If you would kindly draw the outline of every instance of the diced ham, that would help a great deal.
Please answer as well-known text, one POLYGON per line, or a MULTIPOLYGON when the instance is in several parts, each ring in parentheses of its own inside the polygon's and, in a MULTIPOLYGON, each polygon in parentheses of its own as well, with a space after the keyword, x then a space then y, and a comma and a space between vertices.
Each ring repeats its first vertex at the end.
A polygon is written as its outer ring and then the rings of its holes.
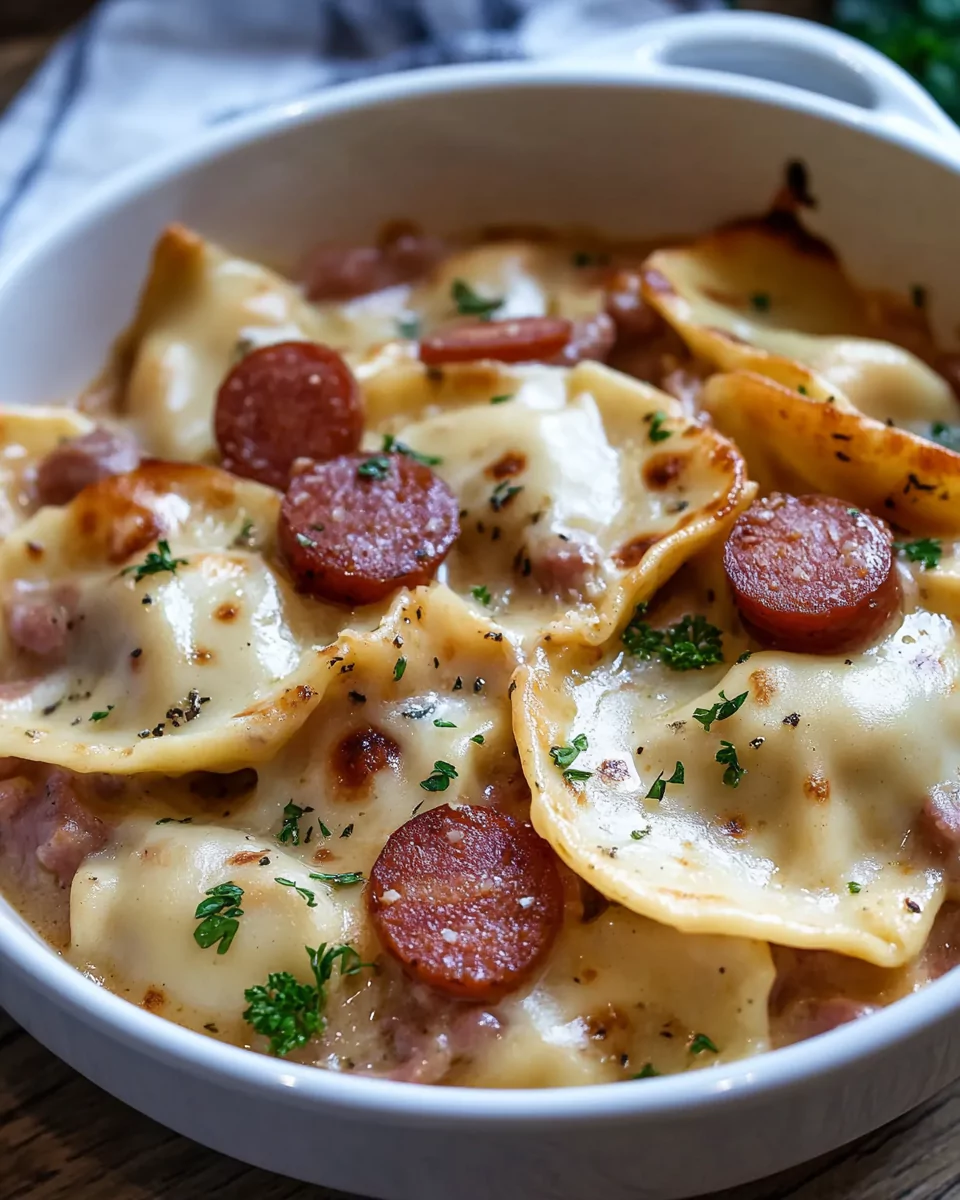
POLYGON ((105 844, 108 837, 108 828, 89 808, 83 796, 84 788, 89 785, 67 772, 57 769, 39 774, 33 764, 23 764, 24 774, 15 775, 0 782, 0 853, 13 867, 16 874, 26 880, 35 879, 38 865, 53 875, 61 887, 68 888, 82 860, 105 844))
POLYGON ((68 503, 84 488, 104 478, 134 470, 139 465, 140 451, 132 435, 98 426, 88 434, 65 443, 49 453, 38 465, 35 484, 36 500, 41 505, 63 505, 68 503))
POLYGON ((426 275, 446 253, 446 247, 441 240, 408 230, 393 234, 376 246, 345 247, 341 245, 320 245, 310 252, 303 265, 301 272, 309 299, 319 301, 348 299, 376 292, 398 284, 411 282, 426 275))
POLYGON ((15 581, 3 605, 3 615, 9 639, 17 649, 46 662, 56 662, 64 657, 72 624, 79 600, 79 593, 72 584, 37 584, 15 581))

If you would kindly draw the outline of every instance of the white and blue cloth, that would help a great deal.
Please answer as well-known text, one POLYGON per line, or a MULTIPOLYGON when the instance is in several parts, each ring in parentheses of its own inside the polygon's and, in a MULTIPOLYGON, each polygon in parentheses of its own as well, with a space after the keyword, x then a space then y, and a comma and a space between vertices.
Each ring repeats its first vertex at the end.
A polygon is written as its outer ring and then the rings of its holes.
POLYGON ((289 101, 329 85, 372 73, 472 60, 540 56, 569 51, 596 36, 678 10, 716 7, 717 0, 226 0, 104 0, 58 44, 0 121, 0 254, 65 211, 96 181, 148 154, 183 141, 202 129, 272 103, 289 101))

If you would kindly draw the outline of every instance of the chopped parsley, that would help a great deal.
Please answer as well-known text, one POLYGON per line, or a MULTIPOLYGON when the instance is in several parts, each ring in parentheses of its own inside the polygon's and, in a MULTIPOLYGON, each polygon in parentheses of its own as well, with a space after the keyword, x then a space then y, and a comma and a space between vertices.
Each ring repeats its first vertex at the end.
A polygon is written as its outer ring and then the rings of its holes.
POLYGON ((661 801, 664 797, 666 786, 671 784, 676 785, 683 785, 685 781, 684 765, 677 760, 674 772, 668 779, 664 780, 662 770, 651 786, 645 798, 661 801))
POLYGON ((148 552, 143 563, 133 565, 123 568, 120 573, 124 575, 134 572, 134 582, 138 582, 145 577, 162 572, 169 571, 175 574, 177 566, 187 564, 187 560, 183 558, 172 558, 169 543, 165 540, 158 540, 158 550, 148 552))
POLYGON ((566 768, 572 765, 579 755, 588 749, 588 739, 583 733, 574 737, 570 746, 557 746, 551 747, 549 754, 555 765, 560 768, 566 768))
POLYGON ((390 434, 385 434, 383 440, 383 453, 393 452, 403 455, 420 464, 432 467, 442 463, 442 457, 422 454, 416 451, 390 434))
POLYGON ((736 666, 744 663, 752 656, 754 652, 750 650, 746 650, 736 659, 736 666))
POLYGON ((643 618, 647 607, 641 603, 623 633, 622 640, 628 652, 641 660, 648 660, 657 654, 670 669, 680 671, 699 669, 723 661, 722 631, 713 626, 701 615, 685 615, 680 621, 664 630, 655 630, 643 618))
POLYGON ((477 744, 482 745, 484 744, 484 737, 481 733, 471 736, 470 741, 477 744))
POLYGON ((350 823, 343 829, 340 835, 340 838, 347 838, 351 837, 354 831, 354 823, 350 823))
POLYGON ((564 781, 569 782, 584 782, 592 777, 593 772, 579 769, 569 768, 562 772, 564 781))
POLYGON ((271 1054, 281 1057, 303 1046, 325 1027, 324 1010, 327 998, 326 989, 338 959, 341 976, 351 976, 372 965, 361 961, 359 954, 349 945, 328 946, 325 942, 316 949, 306 948, 315 984, 302 984, 289 972, 268 973, 266 985, 258 985, 245 990, 244 997, 249 1007, 243 1012, 243 1018, 259 1033, 268 1038, 271 1054))
POLYGON ((336 887, 350 886, 362 882, 364 879, 363 873, 358 871, 353 872, 335 873, 311 873, 309 877, 314 880, 317 880, 336 887))
POLYGON ((742 777, 746 774, 746 770, 740 766, 735 748, 729 741, 721 740, 721 748, 716 752, 715 761, 726 766, 722 779, 724 784, 735 789, 739 786, 742 777))
POLYGON ((381 455, 369 457, 357 467, 357 477, 376 480, 382 480, 386 478, 389 472, 390 466, 389 460, 381 455))
POLYGON ((458 772, 452 764, 439 760, 434 763, 433 771, 427 779, 420 781, 420 788, 432 792, 447 791, 451 779, 457 778, 458 772))
POLYGON ((245 518, 239 532, 234 539, 232 545, 236 548, 253 548, 256 540, 256 530, 253 520, 249 518, 245 518))
POLYGON ((506 479, 497 484, 490 498, 490 507, 495 512, 499 512, 519 493, 523 490, 523 485, 511 485, 506 479))
POLYGON ((322 820, 318 819, 318 825, 320 832, 323 837, 330 837, 331 833, 330 829, 326 826, 322 820))
POLYGON ((275 882, 285 887, 293 888, 295 892, 305 900, 309 908, 317 907, 317 903, 314 892, 304 887, 297 885, 295 881, 280 877, 276 877, 275 882))
POLYGON ((92 713, 89 719, 92 722, 98 722, 107 718, 114 709, 115 705, 108 705, 106 710, 99 710, 92 713))
POLYGON ((192 823, 193 818, 189 816, 181 819, 170 817, 165 817, 160 819, 155 822, 156 825, 163 825, 169 823, 182 823, 180 824, 192 823))
POLYGON ((698 708, 694 710, 693 718, 703 725, 704 730, 708 732, 715 721, 721 721, 727 719, 737 712, 747 698, 748 692, 742 693, 732 699, 727 699, 722 689, 719 693, 720 700, 708 709, 698 708))
POLYGON ((491 595, 489 589, 484 585, 478 585, 471 588, 471 593, 482 605, 489 606, 491 602, 491 595))
POLYGON ((206 949, 218 943, 217 953, 222 956, 228 951, 239 928, 239 917, 243 915, 243 909, 239 907, 243 894, 243 889, 229 881, 206 891, 206 899, 201 901, 195 910, 195 919, 202 921, 194 930, 194 939, 201 948, 206 949))
POLYGON ((498 394, 490 399, 490 404, 495 405, 501 404, 509 401, 514 398, 514 394, 498 394))
POLYGON ((858 894, 862 891, 862 886, 859 882, 851 881, 847 883, 847 890, 852 894, 858 894))
POLYGON ((398 334, 402 338, 410 340, 415 340, 419 337, 421 324, 418 314, 409 313, 403 315, 397 319, 396 325, 398 334))
POLYGON ((648 1062, 641 1069, 639 1073, 633 1075, 631 1078, 637 1080, 658 1077, 662 1074, 654 1068, 652 1064, 648 1062))
MULTIPOLYGON (((283 823, 280 832, 276 835, 278 841, 282 844, 300 845, 299 821, 306 811, 291 801, 283 808, 283 823)), ((325 831, 326 836, 329 831, 325 831)), ((321 831, 323 827, 321 822, 321 831)))
POLYGON ((909 542, 894 542, 894 549, 904 555, 910 562, 920 563, 926 571, 937 567, 942 556, 943 549, 941 539, 925 538, 909 542))
POLYGON ((455 723, 442 719, 435 719, 433 723, 435 727, 442 728, 457 728, 455 723))
POLYGON ((394 681, 400 681, 404 674, 407 665, 405 657, 401 656, 396 661, 393 672, 393 677, 394 681))
POLYGON ((691 1054, 697 1055, 705 1051, 716 1054, 720 1051, 710 1037, 702 1033, 695 1033, 692 1039, 689 1048, 691 1054))
POLYGON ((650 425, 648 435, 650 441, 656 443, 660 442, 669 438, 672 434, 670 430, 662 428, 663 424, 667 418, 664 412, 657 410, 650 419, 650 425))
POLYGON ((456 278, 451 285, 451 297, 460 315, 476 316, 483 320, 489 320, 492 314, 504 304, 504 297, 488 299, 481 296, 462 278, 456 278))
POLYGON ((771 299, 769 293, 759 292, 751 295, 750 300, 751 307, 758 312, 769 312, 771 305, 771 299))
POLYGON ((930 438, 942 446, 956 452, 960 452, 960 425, 950 425, 943 422, 937 421, 932 423, 930 433, 930 438))
POLYGON ((636 829, 631 832, 631 838, 637 841, 641 840, 652 832, 652 826, 648 825, 641 829, 636 829))

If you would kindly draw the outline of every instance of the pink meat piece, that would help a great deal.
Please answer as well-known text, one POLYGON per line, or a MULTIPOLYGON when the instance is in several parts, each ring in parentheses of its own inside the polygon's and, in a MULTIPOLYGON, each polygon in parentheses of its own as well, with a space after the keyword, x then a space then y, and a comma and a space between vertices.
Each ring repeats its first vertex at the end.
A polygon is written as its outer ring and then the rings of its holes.
POLYGON ((139 465, 140 451, 132 435, 98 426, 88 434, 65 443, 49 453, 37 466, 35 489, 37 501, 40 505, 63 505, 68 503, 84 488, 104 478, 134 470, 139 465))
POLYGON ((51 769, 41 777, 33 776, 33 764, 23 764, 25 773, 0 781, 0 851, 7 860, 12 860, 16 873, 27 881, 36 877, 38 864, 56 878, 61 887, 68 888, 80 864, 86 856, 103 847, 109 836, 108 827, 89 808, 83 797, 84 783, 66 771, 51 769))
POLYGON ((379 246, 348 247, 333 245, 320 245, 310 252, 303 265, 302 272, 308 298, 317 301, 350 299, 421 278, 446 254, 445 244, 438 239, 406 231, 379 246))
POLYGON ((613 319, 605 312, 599 312, 594 317, 577 319, 573 323, 573 333, 566 346, 552 361, 553 365, 570 366, 585 360, 605 361, 612 350, 616 340, 616 329, 613 319))
POLYGON ((588 582, 596 572, 599 557, 597 549, 586 541, 556 533, 550 533, 530 539, 529 548, 530 574, 542 592, 559 596, 584 597, 588 582))
POLYGON ((16 648, 47 662, 56 662, 64 657, 72 624, 79 600, 79 593, 72 584, 32 584, 17 580, 3 605, 3 614, 8 636, 16 648))

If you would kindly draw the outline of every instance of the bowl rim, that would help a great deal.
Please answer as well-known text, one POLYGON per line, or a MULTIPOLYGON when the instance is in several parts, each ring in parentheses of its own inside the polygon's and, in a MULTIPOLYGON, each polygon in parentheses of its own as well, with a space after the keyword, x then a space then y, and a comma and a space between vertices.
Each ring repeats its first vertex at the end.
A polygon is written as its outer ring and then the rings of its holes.
MULTIPOLYGON (((241 1091, 287 1105, 336 1109, 340 1113, 379 1118, 395 1126, 428 1123, 437 1128, 455 1128, 467 1121, 490 1130, 527 1130, 536 1125, 685 1117, 693 1119, 720 1104, 746 1106, 785 1091, 795 1091, 821 1076, 835 1076, 930 1029, 960 1011, 960 971, 939 979, 870 1016, 809 1040, 738 1061, 651 1080, 536 1089, 450 1088, 351 1075, 282 1060, 214 1040, 146 1011, 99 986, 47 944, 0 897, 0 963, 10 964, 28 988, 38 988, 63 1012, 138 1053, 241 1091)), ((378 107, 399 100, 463 91, 556 87, 704 93, 753 101, 767 108, 806 113, 902 148, 960 174, 960 155, 919 124, 881 119, 874 112, 785 85, 772 90, 767 81, 690 69, 675 77, 659 73, 652 77, 624 65, 510 62, 439 67, 357 81, 324 90, 295 102, 272 106, 206 131, 182 146, 153 156, 102 181, 71 211, 9 253, 0 267, 0 297, 18 286, 35 259, 51 253, 121 207, 166 182, 219 157, 342 112, 378 107)))

